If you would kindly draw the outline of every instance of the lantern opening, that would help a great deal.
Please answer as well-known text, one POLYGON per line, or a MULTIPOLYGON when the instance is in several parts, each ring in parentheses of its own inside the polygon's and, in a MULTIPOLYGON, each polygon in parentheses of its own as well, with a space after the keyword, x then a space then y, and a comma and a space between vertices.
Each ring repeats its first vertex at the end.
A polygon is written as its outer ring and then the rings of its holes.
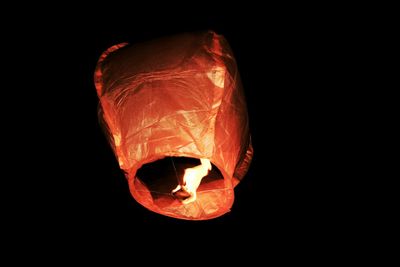
POLYGON ((194 211, 188 211, 199 208, 203 209, 206 206, 216 211, 224 205, 219 205, 227 200, 226 194, 227 184, 222 173, 217 166, 211 163, 211 170, 208 170, 207 175, 202 178, 199 186, 196 191, 198 195, 196 199, 187 203, 184 202, 191 196, 186 192, 181 190, 174 192, 178 184, 183 182, 183 178, 185 174, 185 170, 201 166, 201 162, 199 158, 181 157, 165 157, 165 158, 145 164, 136 172, 136 176, 134 180, 137 195, 143 200, 142 205, 150 204, 164 214, 176 209, 187 209, 189 215, 194 211))
MULTIPOLYGON (((163 198, 174 198, 174 200, 182 200, 188 197, 190 197, 183 192, 174 194, 172 191, 176 188, 178 184, 182 182, 186 169, 195 167, 199 165, 200 161, 199 159, 186 157, 168 157, 156 161, 145 164, 136 172, 136 179, 139 179, 141 183, 147 187, 155 203, 163 202, 163 198)), ((217 167, 211 163, 212 167, 206 176, 203 177, 197 190, 198 193, 206 190, 223 189, 225 185, 224 184, 223 176, 217 167)))

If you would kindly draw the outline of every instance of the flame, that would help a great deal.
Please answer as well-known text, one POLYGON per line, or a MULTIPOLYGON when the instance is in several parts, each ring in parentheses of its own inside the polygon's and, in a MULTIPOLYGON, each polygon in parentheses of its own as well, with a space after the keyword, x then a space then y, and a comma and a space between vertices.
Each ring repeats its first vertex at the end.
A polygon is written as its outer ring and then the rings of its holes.
POLYGON ((206 159, 200 159, 201 163, 202 164, 191 168, 189 168, 185 169, 183 180, 183 184, 181 186, 180 184, 171 192, 174 193, 180 190, 187 192, 190 196, 182 201, 183 204, 187 204, 195 201, 197 197, 197 196, 196 192, 200 184, 202 179, 206 176, 211 169, 212 167, 210 160, 206 159))

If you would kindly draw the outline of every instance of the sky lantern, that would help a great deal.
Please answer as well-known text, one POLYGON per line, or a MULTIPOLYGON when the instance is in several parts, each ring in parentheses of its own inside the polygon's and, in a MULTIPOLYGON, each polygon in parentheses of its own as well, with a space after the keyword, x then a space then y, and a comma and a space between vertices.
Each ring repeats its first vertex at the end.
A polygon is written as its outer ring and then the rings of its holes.
POLYGON ((249 129, 246 103, 236 63, 232 52, 226 40, 220 35, 210 31, 198 33, 188 33, 132 45, 125 43, 112 46, 101 55, 95 71, 95 85, 100 102, 99 109, 99 118, 119 163, 120 168, 124 171, 131 193, 135 200, 148 209, 160 214, 180 219, 193 220, 204 220, 214 218, 229 212, 234 200, 234 188, 245 175, 249 167, 253 153, 249 129))

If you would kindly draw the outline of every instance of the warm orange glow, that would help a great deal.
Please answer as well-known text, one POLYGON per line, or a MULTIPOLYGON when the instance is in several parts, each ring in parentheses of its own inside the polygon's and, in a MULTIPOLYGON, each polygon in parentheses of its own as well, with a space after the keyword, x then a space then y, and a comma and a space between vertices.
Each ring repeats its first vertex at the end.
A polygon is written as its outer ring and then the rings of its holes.
POLYGON ((183 204, 188 204, 195 201, 197 197, 197 196, 196 192, 200 184, 202 179, 206 176, 211 169, 212 167, 209 159, 200 159, 201 163, 201 165, 196 166, 192 168, 189 168, 185 169, 185 171, 183 179, 183 183, 181 186, 180 184, 171 192, 174 193, 182 189, 184 191, 190 194, 190 196, 182 201, 183 204))
POLYGON ((95 70, 95 85, 100 100, 99 117, 119 164, 127 179, 132 196, 142 205, 150 210, 163 215, 185 220, 205 220, 215 218, 229 212, 234 202, 234 188, 244 177, 249 167, 253 154, 246 103, 239 73, 233 53, 224 37, 211 31, 205 32, 187 33, 131 45, 125 43, 114 45, 101 55, 95 70), (178 168, 179 174, 174 169, 180 185, 171 192, 175 185, 173 173, 161 173, 154 178, 155 188, 150 186, 138 176, 138 170, 144 166, 167 157, 201 158, 201 165, 186 169, 184 173, 178 168), (212 167, 211 161, 215 172, 209 173, 212 167))

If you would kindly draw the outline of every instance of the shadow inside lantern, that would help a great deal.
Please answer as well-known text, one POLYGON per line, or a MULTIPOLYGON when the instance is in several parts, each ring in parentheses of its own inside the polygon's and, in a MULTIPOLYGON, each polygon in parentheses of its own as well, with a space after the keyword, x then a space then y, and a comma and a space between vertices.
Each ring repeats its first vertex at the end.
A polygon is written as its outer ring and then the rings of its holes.
MULTIPOLYGON (((182 179, 186 168, 191 168, 200 164, 200 160, 195 158, 181 157, 166 157, 166 158, 145 164, 137 171, 136 176, 148 189, 153 199, 154 204, 161 208, 163 208, 174 204, 174 202, 180 202, 180 197, 171 193, 172 190, 175 189, 178 184, 178 179, 182 179)), ((216 166, 212 164, 212 170, 203 178, 199 187, 196 193, 204 192, 210 190, 220 190, 225 188, 223 176, 216 166)))

